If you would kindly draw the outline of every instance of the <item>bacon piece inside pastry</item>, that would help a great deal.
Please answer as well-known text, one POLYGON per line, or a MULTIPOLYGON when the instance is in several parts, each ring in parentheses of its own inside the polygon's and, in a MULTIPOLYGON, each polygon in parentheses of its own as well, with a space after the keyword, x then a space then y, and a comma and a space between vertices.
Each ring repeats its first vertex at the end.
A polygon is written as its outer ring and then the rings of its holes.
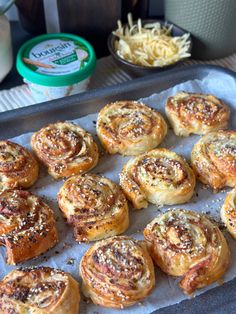
POLYGON ((8 141, 0 141, 0 192, 7 189, 22 188, 28 188, 34 184, 37 179, 39 170, 38 164, 35 158, 30 151, 19 145, 15 143, 8 141))
POLYGON ((129 222, 129 217, 127 201, 120 187, 107 178, 92 174, 85 174, 69 178, 63 185, 58 194, 58 201, 60 209, 62 210, 68 222, 74 226, 74 233, 77 241, 91 241, 109 237, 123 233, 128 228, 129 222))
POLYGON ((38 157, 48 168, 48 172, 56 179, 64 177, 69 177, 73 175, 86 172, 96 166, 99 155, 97 146, 91 135, 79 126, 68 122, 58 122, 44 127, 33 135, 31 140, 31 144, 38 157))
POLYGON ((192 170, 184 159, 175 153, 166 149, 162 148, 160 149, 155 149, 145 154, 136 157, 128 161, 123 168, 120 174, 120 183, 123 190, 127 197, 132 203, 134 208, 138 209, 147 207, 148 202, 159 205, 169 204, 167 205, 184 203, 188 201, 192 196, 195 186, 195 177, 192 170))
POLYGON ((121 308, 133 305, 147 296, 155 286, 155 277, 153 263, 151 258, 148 253, 144 244, 142 241, 138 241, 126 236, 116 236, 97 242, 86 252, 81 261, 80 266, 80 271, 83 282, 82 290, 86 296, 92 299, 95 304, 107 307, 116 308, 121 308))
POLYGON ((193 293, 196 289, 206 286, 222 277, 228 267, 230 258, 230 252, 226 241, 223 235, 217 226, 212 224, 204 215, 200 215, 195 212, 177 209, 179 210, 170 210, 154 219, 144 230, 144 236, 153 259, 158 266, 166 273, 173 276, 182 276, 179 286, 183 289, 185 293, 189 294, 193 293))
POLYGON ((0 194, 0 245, 5 246, 7 255, 7 264, 16 264, 38 256, 54 246, 58 241, 58 237, 53 212, 41 199, 27 191, 19 190, 7 190, 0 194))
POLYGON ((79 285, 71 275, 60 270, 47 267, 40 267, 36 268, 21 268, 11 271, 0 283, 0 313, 9 313, 13 314, 24 313, 31 313, 44 314, 48 313, 57 314, 78 314, 80 297, 79 285))
POLYGON ((181 136, 187 136, 191 134, 191 133, 196 134, 203 135, 208 133, 214 131, 227 128, 230 112, 229 107, 216 97, 212 95, 208 95, 193 93, 179 92, 174 96, 168 98, 165 108, 167 116, 171 124, 176 135, 181 136))
POLYGON ((156 147, 161 143, 167 132, 167 126, 161 114, 155 110, 141 103, 134 101, 116 101, 118 102, 111 103, 105 106, 99 113, 97 124, 97 133, 100 140, 106 151, 111 154, 119 153, 123 155, 137 155, 150 150, 156 147))
POLYGON ((236 131, 219 131, 210 133, 202 137, 194 146, 191 155, 191 160, 193 169, 196 174, 198 179, 203 183, 211 187, 215 190, 218 190, 226 186, 232 187, 236 186, 236 131))

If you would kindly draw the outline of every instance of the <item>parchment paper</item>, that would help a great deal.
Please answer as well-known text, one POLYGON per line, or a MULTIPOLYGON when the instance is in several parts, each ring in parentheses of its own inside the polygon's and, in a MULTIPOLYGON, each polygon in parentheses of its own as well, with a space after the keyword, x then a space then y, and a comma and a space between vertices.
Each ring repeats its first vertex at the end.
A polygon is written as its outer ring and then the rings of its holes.
MULTIPOLYGON (((81 282, 78 269, 80 260, 83 255, 91 244, 79 244, 74 241, 73 236, 72 228, 66 224, 58 208, 56 200, 56 195, 59 189, 62 185, 63 181, 55 181, 47 175, 45 168, 41 167, 40 178, 31 190, 37 195, 42 196, 47 203, 54 209, 60 237, 60 241, 58 245, 45 254, 33 260, 21 264, 21 266, 34 266, 45 265, 62 269, 72 274, 75 278, 81 282)), ((146 314, 163 307, 177 303, 187 298, 178 287, 178 283, 179 279, 172 278, 164 274, 156 268, 156 286, 153 292, 142 302, 133 307, 122 310, 115 310, 102 308, 86 302, 82 299, 80 313, 103 314, 114 313, 146 314)), ((164 114, 164 105, 166 98, 180 91, 211 93, 219 97, 231 107, 231 117, 230 128, 236 128, 236 118, 235 114, 236 106, 236 88, 234 80, 218 81, 212 77, 208 77, 201 81, 197 80, 185 82, 158 94, 154 94, 142 100, 145 103, 157 109, 164 114)), ((161 211, 165 211, 171 207, 188 209, 200 212, 206 212, 219 219, 219 211, 223 203, 226 193, 229 189, 217 194, 213 194, 210 190, 205 189, 199 182, 196 188, 196 193, 189 203, 181 205, 162 207, 161 211)), ((147 208, 140 211, 134 211, 130 206, 130 226, 126 233, 138 239, 143 239, 142 232, 144 228, 160 211, 157 207, 151 205, 147 208)), ((100 160, 98 166, 92 171, 98 174, 104 175, 109 178, 118 183, 119 179, 118 175, 122 166, 130 157, 125 158, 119 155, 111 156, 103 155, 100 160)), ((165 147, 183 155, 188 161, 193 144, 199 139, 199 136, 191 136, 187 138, 176 137, 170 129, 166 138, 160 147, 165 147)), ((236 275, 236 243, 226 232, 226 236, 232 252, 232 261, 229 269, 223 278, 225 282, 233 279, 236 275)), ((95 123, 98 114, 93 114, 74 121, 93 134, 96 140, 95 123)), ((0 279, 14 268, 5 264, 5 250, 2 246, 0 249, 0 279)), ((31 134, 24 134, 12 140, 28 148, 31 134)), ((204 289, 197 292, 196 295, 201 293, 218 285, 217 282, 204 289)))

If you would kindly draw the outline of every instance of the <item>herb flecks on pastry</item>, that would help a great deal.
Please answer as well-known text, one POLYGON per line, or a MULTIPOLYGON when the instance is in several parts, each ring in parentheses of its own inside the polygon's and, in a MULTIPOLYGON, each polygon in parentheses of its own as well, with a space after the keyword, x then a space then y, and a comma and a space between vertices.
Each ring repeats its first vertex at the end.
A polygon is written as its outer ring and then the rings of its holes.
POLYGON ((142 103, 135 101, 116 101, 118 102, 111 103, 105 106, 99 113, 97 123, 97 133, 100 140, 106 151, 111 154, 118 153, 124 155, 138 155, 148 151, 158 146, 163 140, 167 132, 167 126, 164 119, 159 112, 149 107, 142 103))
POLYGON ((78 125, 67 122, 58 122, 44 127, 33 135, 31 140, 31 144, 37 156, 48 169, 49 174, 53 176, 56 179, 65 177, 69 177, 76 174, 80 174, 88 171, 97 165, 99 155, 97 145, 90 134, 83 129, 78 125))

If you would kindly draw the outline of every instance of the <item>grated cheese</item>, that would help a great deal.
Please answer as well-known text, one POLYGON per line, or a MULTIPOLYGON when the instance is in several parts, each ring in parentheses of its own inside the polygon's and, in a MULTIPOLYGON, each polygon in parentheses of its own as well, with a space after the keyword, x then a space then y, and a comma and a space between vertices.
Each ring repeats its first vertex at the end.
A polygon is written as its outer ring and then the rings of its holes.
POLYGON ((122 26, 121 20, 117 20, 118 28, 112 33, 120 39, 115 42, 115 48, 118 55, 123 59, 132 63, 139 65, 151 67, 154 66, 159 66, 161 67, 175 63, 181 59, 189 57, 191 55, 188 51, 190 46, 189 34, 185 34, 181 36, 172 37, 171 32, 173 25, 169 26, 163 26, 158 22, 143 25, 140 18, 135 25, 133 22, 132 15, 128 14, 128 26, 122 26))

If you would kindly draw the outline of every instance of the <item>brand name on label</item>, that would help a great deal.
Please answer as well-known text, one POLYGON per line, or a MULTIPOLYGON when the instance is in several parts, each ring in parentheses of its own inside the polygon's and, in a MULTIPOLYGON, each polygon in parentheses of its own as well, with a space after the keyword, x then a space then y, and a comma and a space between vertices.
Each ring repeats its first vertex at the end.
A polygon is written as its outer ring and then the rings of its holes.
POLYGON ((44 50, 36 53, 37 52, 32 52, 32 54, 35 58, 39 58, 44 57, 48 55, 54 54, 56 52, 60 52, 67 48, 72 47, 72 44, 68 42, 69 43, 62 43, 57 46, 50 48, 44 50))

